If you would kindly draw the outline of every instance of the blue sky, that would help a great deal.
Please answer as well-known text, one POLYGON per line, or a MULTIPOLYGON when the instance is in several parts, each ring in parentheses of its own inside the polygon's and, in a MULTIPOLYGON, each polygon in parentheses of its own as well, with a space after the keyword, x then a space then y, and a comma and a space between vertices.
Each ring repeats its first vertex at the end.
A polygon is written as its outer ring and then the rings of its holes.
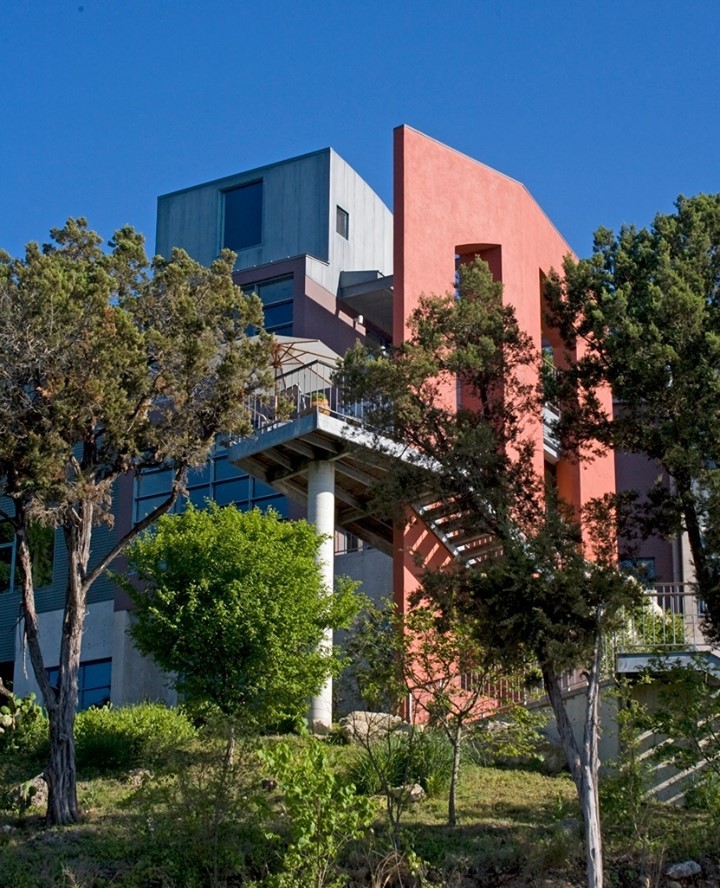
POLYGON ((70 215, 84 215, 105 238, 126 222, 146 233, 150 252, 154 249, 155 203, 159 194, 331 145, 392 205, 392 128, 404 122, 524 182, 575 251, 588 255, 595 227, 649 222, 656 211, 670 211, 677 194, 720 191, 720 68, 719 61, 720 3, 647 0, 606 3, 479 0, 263 0, 0 0, 0 247, 17 254, 28 240, 43 240, 70 215))

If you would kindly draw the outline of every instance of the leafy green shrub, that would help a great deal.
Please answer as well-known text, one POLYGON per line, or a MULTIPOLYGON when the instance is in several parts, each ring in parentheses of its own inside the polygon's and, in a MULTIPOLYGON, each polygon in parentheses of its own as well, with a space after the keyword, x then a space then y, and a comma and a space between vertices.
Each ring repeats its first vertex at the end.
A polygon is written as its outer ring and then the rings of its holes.
POLYGON ((272 855, 278 841, 268 828, 270 814, 267 795, 261 788, 262 766, 253 743, 245 740, 236 744, 233 760, 229 760, 224 742, 205 736, 202 749, 179 754, 173 772, 145 782, 138 792, 139 832, 144 837, 153 873, 163 873, 162 884, 182 886, 187 888, 217 888, 231 884, 261 885, 270 871, 268 860, 280 865, 272 855))
POLYGON ((356 794, 355 786, 329 766, 328 755, 322 743, 312 741, 302 749, 283 742, 262 752, 260 757, 278 781, 278 791, 283 794, 283 816, 281 824, 289 840, 283 854, 283 871, 267 881, 272 888, 292 888, 310 885, 317 887, 339 885, 339 855, 347 844, 363 837, 372 824, 375 812, 370 800, 356 794))
POLYGON ((121 708, 106 707, 91 709, 78 713, 75 728, 77 764, 79 769, 95 769, 103 771, 121 770, 143 765, 157 764, 194 737, 195 729, 187 716, 182 710, 168 708, 160 703, 145 703, 121 708))
POLYGON ((685 807, 691 810, 706 811, 716 817, 720 816, 720 777, 714 773, 710 773, 697 780, 685 793, 685 807))
POLYGON ((359 792, 372 795, 384 792, 389 788, 418 783, 431 795, 439 793, 449 785, 452 769, 452 748, 446 737, 438 731, 409 728, 408 730, 398 731, 376 741, 358 750, 358 754, 348 770, 348 778, 357 788, 359 792))

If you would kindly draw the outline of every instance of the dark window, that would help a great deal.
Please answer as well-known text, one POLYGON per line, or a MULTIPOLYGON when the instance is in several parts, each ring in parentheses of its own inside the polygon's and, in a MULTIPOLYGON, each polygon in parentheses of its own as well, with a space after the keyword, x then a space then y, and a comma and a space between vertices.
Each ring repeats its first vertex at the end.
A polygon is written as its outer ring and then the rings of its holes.
MULTIPOLYGON (((78 675, 78 710, 85 710, 92 706, 102 706, 110 702, 112 662, 110 658, 101 660, 91 661, 80 664, 78 675)), ((51 685, 56 687, 59 677, 59 667, 47 668, 47 675, 51 685)))
MULTIPOLYGON (((293 296, 294 280, 292 275, 283 277, 252 285, 246 285, 243 289, 246 294, 256 293, 264 305, 264 314, 265 330, 280 335, 292 335, 293 309, 293 296)), ((251 335, 257 331, 253 328, 249 328, 247 332, 251 335)))
MULTIPOLYGON (((228 462, 226 449, 218 443, 208 461, 202 468, 189 472, 187 486, 188 496, 178 501, 170 512, 182 512, 188 500, 199 508, 204 508, 206 500, 210 499, 221 505, 235 504, 241 510, 272 507, 287 518, 288 508, 286 498, 273 488, 251 478, 241 469, 228 462)), ((134 521, 139 521, 155 507, 166 500, 170 490, 173 474, 170 468, 143 473, 137 478, 135 496, 134 521)))
POLYGON ((223 246, 238 251, 260 244, 262 240, 262 212, 263 182, 257 182, 224 192, 224 221, 223 246))
POLYGON ((349 239, 349 215, 347 211, 338 206, 336 207, 336 231, 346 239, 349 239))
POLYGON ((634 557, 636 558, 622 560, 620 563, 621 570, 642 582, 651 583, 656 580, 655 557, 634 557))

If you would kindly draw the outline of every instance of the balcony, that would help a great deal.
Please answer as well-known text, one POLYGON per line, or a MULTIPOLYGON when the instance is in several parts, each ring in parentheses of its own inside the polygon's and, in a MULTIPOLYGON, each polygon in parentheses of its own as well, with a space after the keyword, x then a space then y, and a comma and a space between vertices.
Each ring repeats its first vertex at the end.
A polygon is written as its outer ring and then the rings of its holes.
POLYGON ((696 596, 690 583, 665 583, 648 586, 641 604, 626 615, 626 626, 614 635, 613 644, 617 672, 621 674, 632 674, 655 668, 660 665, 687 664, 701 657, 709 671, 720 675, 720 652, 713 647, 703 630, 704 614, 703 603, 696 596))

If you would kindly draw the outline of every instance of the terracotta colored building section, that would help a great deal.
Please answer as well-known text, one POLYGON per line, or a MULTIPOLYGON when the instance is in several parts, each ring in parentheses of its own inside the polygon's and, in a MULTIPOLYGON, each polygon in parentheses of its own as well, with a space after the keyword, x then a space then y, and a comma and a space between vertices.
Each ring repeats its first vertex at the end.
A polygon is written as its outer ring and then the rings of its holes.
MULTIPOLYGON (((545 327, 541 293, 542 279, 552 268, 559 269, 570 248, 522 184, 404 125, 394 132, 394 280, 393 339, 397 343, 407 336, 407 319, 422 293, 444 293, 452 290, 457 262, 480 256, 487 261, 495 278, 504 284, 504 299, 514 306, 519 325, 531 336, 539 352, 544 342, 555 345, 553 332, 545 327)), ((554 469, 561 495, 578 507, 593 497, 615 490, 614 462, 611 454, 590 463, 575 464, 560 458, 554 469)), ((431 536, 415 524, 398 540, 394 566, 395 598, 402 608, 416 583, 416 569, 411 550, 418 545, 424 550, 431 536)), ((538 415, 536 425, 536 471, 544 472, 543 419, 538 415)), ((433 559, 436 564, 451 556, 434 548, 433 559)))

